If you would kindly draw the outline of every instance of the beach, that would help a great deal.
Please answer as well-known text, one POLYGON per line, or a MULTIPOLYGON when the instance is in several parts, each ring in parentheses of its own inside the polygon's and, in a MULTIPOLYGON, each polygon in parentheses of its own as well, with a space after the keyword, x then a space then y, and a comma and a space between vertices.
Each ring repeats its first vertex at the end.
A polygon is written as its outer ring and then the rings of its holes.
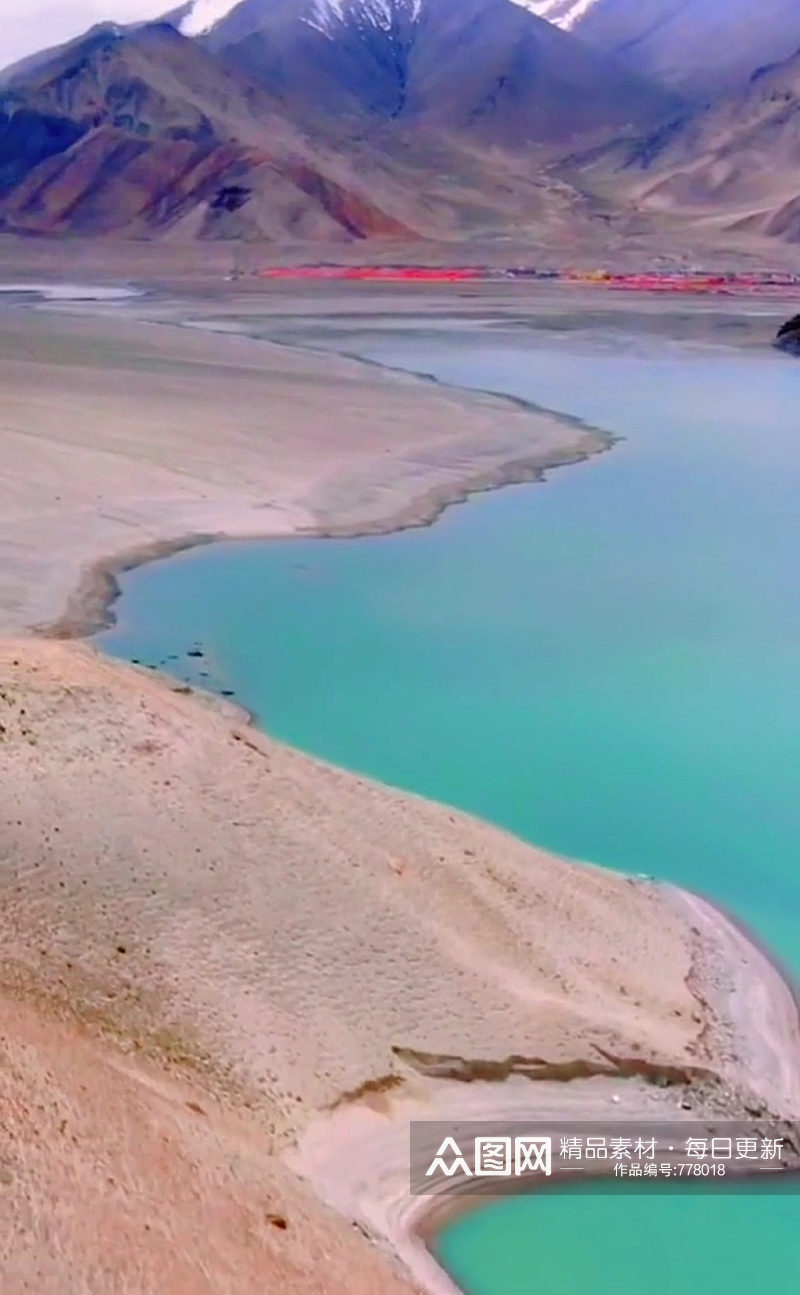
POLYGON ((0 1166, 15 1189, 4 1231, 13 1291, 41 1271, 54 1291, 78 1289, 100 1254, 115 1252, 109 1290, 257 1291, 266 1277, 296 1291, 453 1290, 425 1247, 427 1198, 408 1198, 408 1118, 515 1118, 535 1101, 537 1116, 708 1118, 749 1109, 789 1119, 800 1109, 797 1006, 775 965, 715 907, 680 891, 550 856, 466 815, 377 785, 291 750, 255 729, 238 708, 147 670, 112 662, 77 639, 112 615, 116 572, 174 548, 223 536, 346 535, 425 524, 471 492, 529 479, 610 448, 606 432, 495 396, 461 392, 331 355, 323 356, 234 334, 175 327, 175 307, 146 305, 151 317, 0 306, 0 568, 0 760, 7 810, 3 817, 2 1015, 11 1128, 10 1151, 0 1166), (132 1219, 123 1237, 115 1215, 91 1208, 100 1166, 132 1219), (88 1208, 50 1218, 52 1202, 77 1175, 88 1208), (114 1111, 124 1091, 129 1124, 121 1141, 114 1111), (565 1083, 553 1077, 564 1066, 583 1074, 565 1083), (142 1127, 161 1149, 145 1156, 142 1127))

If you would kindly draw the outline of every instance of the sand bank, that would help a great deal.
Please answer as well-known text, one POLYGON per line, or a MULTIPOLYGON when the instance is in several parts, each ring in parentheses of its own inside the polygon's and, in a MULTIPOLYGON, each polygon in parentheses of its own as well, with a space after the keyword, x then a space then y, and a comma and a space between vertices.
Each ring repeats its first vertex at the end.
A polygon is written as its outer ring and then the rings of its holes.
POLYGON ((429 522, 447 505, 479 489, 539 477, 547 469, 606 449, 610 438, 576 423, 523 408, 509 400, 454 391, 336 357, 320 357, 238 336, 222 336, 100 315, 87 317, 0 306, 0 633, 60 622, 61 632, 75 633, 95 626, 103 603, 113 591, 109 572, 181 544, 207 538, 380 531, 429 522))
MULTIPOLYGON (((656 886, 550 856, 467 816, 379 786, 289 750, 248 726, 239 710, 135 667, 109 662, 87 645, 28 637, 0 640, 0 1013, 10 1065, 1 1072, 11 1130, 0 1173, 15 1189, 4 1197, 0 1244, 14 1293, 45 1277, 54 1293, 82 1291, 104 1261, 106 1289, 157 1292, 342 1291, 449 1289, 419 1238, 426 1209, 405 1193, 408 1116, 558 1112, 692 1111, 797 1110, 797 1018, 781 976, 716 911, 656 886), (555 1084, 547 1076, 566 1069, 588 1077, 555 1084), (656 1090, 646 1078, 668 1070, 672 1086, 656 1090), (112 1186, 119 1210, 100 1205, 112 1186), (67 1196, 82 1208, 53 1207, 67 1196)), ((592 433, 494 399, 465 395, 239 338, 14 310, 1 314, 0 625, 18 632, 58 617, 76 584, 62 633, 95 621, 113 588, 108 570, 186 537, 383 526, 417 508, 419 521, 470 487, 502 479, 512 463, 531 471, 600 448, 592 433)))

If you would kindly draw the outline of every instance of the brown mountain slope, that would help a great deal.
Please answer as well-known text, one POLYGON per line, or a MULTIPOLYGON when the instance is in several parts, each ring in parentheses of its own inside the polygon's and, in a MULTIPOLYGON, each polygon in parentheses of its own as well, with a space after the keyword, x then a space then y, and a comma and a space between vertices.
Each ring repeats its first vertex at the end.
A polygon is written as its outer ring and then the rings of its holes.
MULTIPOLYGON (((408 235, 412 227, 390 206, 404 207, 402 186, 383 185, 389 205, 382 208, 337 156, 328 157, 289 122, 270 92, 226 68, 195 43, 184 39, 167 23, 131 29, 100 27, 43 62, 11 72, 0 88, 0 215, 4 228, 29 232, 109 233, 118 230, 144 235, 191 218, 194 235, 223 236, 230 232, 270 237, 293 234, 331 238, 384 234, 408 235)), ((413 203, 405 195, 405 207, 410 213, 413 203)))
POLYGON ((164 23, 128 29, 103 26, 68 46, 31 61, 0 78, 0 229, 25 233, 187 238, 337 242, 367 237, 454 239, 480 231, 514 231, 541 240, 578 236, 593 220, 593 206, 569 185, 543 175, 543 149, 498 149, 465 132, 424 127, 414 119, 343 120, 322 112, 308 113, 305 130, 293 123, 296 106, 164 23))
POLYGON ((624 198, 649 211, 687 213, 732 227, 800 242, 800 53, 755 76, 743 94, 731 95, 713 107, 642 140, 634 149, 617 149, 613 157, 602 156, 582 171, 583 178, 598 180, 602 189, 614 188, 624 198))

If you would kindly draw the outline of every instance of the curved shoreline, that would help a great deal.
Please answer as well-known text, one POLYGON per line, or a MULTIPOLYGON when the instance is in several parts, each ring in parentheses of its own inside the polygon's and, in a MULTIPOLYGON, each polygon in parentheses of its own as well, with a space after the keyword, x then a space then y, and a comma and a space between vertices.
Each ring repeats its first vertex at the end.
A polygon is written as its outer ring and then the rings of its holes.
POLYGON ((346 522, 299 528, 291 533, 269 531, 237 533, 233 531, 192 534, 162 539, 98 559, 84 570, 62 613, 54 620, 30 627, 30 632, 45 638, 68 639, 86 638, 116 623, 112 607, 121 595, 119 577, 142 566, 197 548, 219 543, 285 542, 306 539, 355 539, 390 535, 434 525, 447 510, 469 502, 474 497, 508 487, 544 482, 550 471, 584 462, 612 448, 619 438, 609 437, 607 442, 588 449, 547 455, 540 461, 533 457, 503 465, 493 472, 466 475, 460 484, 449 487, 432 486, 396 512, 370 523, 346 522))
MULTIPOLYGON (((730 982, 713 985, 717 995, 711 1016, 719 1032, 708 1050, 709 1064, 722 1058, 726 1064, 719 1072, 721 1084, 730 1084, 730 1112, 742 1113, 742 1082, 749 1079, 759 1087, 747 1090, 765 1101, 759 1113, 792 1122, 800 1118, 800 990, 791 974, 742 920, 711 899, 670 883, 650 882, 667 901, 687 910, 702 926, 702 943, 706 958, 701 985, 703 1003, 710 1004, 708 962, 732 971, 730 982), (774 1030, 762 1050, 751 1049, 753 1038, 764 1044, 765 1020, 770 1011, 781 1028, 774 1030), (734 979, 739 993, 735 1018, 727 1013, 734 979), (776 1072, 774 1058, 781 1055, 796 1062, 776 1072), (786 1081, 783 1091, 776 1087, 775 1079, 786 1081)), ((332 1134, 328 1116, 320 1117, 319 1129, 328 1153, 332 1143, 336 1152, 336 1189, 331 1191, 327 1171, 308 1167, 304 1152, 290 1153, 286 1162, 328 1202, 354 1220, 369 1237, 398 1258, 430 1295, 460 1295, 462 1290, 434 1256, 435 1237, 453 1221, 507 1195, 501 1192, 449 1197, 408 1197, 376 1194, 366 1215, 360 1216, 354 1197, 341 1209, 341 1163, 361 1174, 363 1161, 361 1122, 365 1112, 369 1121, 373 1113, 352 1109, 344 1114, 356 1133, 332 1134)), ((525 1089, 498 1103, 498 1086, 471 1085, 479 1099, 470 1118, 497 1121, 527 1112, 529 1098, 525 1089)), ((371 1180, 407 1181, 406 1158, 393 1165, 390 1145, 382 1171, 371 1180)), ((574 1090, 579 1099, 572 1115, 575 1120, 597 1117, 590 1080, 586 1101, 577 1080, 574 1090)), ((648 1109, 637 1094, 630 1110, 626 1102, 613 1111, 614 1120, 643 1118, 648 1109)), ((168 547, 170 553, 199 544, 215 542, 216 537, 193 537, 168 547)), ((436 1118, 435 1107, 443 1098, 436 1092, 427 1098, 424 1113, 417 1111, 418 1118, 436 1118)), ((246 726, 262 731, 252 716, 237 703, 227 704, 239 711, 246 726)), ((696 1120, 703 1107, 702 1096, 691 1117, 670 1109, 668 1117, 696 1120)), ((317 1122, 313 1120, 300 1142, 317 1137, 317 1122)), ((460 1099, 460 1084, 443 1091, 446 1099, 460 1099)), ((401 1118, 403 1154, 408 1146, 405 1125, 401 1118)), ((376 1133, 371 1127, 367 1135, 373 1155, 376 1133)), ((166 554, 140 555, 144 562, 166 554)), ((800 1173, 800 1159, 789 1172, 800 1173)), ((448 1118, 446 1105, 437 1118, 448 1118)), ((113 598, 121 592, 114 581, 113 598)), ((604 1097, 607 1113, 610 1088, 604 1097)), ((719 1106, 712 1113, 719 1120, 719 1106)))
MULTIPOLYGON (((139 567, 200 546, 224 542, 279 541, 289 539, 352 539, 386 535, 431 526, 450 508, 466 503, 476 496, 510 486, 542 483, 550 471, 581 463, 610 450, 625 439, 582 418, 489 388, 462 387, 441 381, 433 374, 384 363, 346 350, 299 344, 238 329, 215 329, 212 323, 166 320, 149 316, 137 316, 143 323, 173 329, 193 329, 207 335, 243 337, 263 345, 322 360, 336 357, 367 369, 477 401, 484 400, 547 420, 588 439, 586 446, 544 451, 497 464, 493 469, 464 473, 458 481, 450 484, 421 484, 419 491, 396 510, 391 509, 369 521, 320 521, 318 525, 299 526, 288 533, 272 529, 178 534, 101 556, 82 571, 61 613, 52 620, 30 627, 39 636, 63 639, 88 637, 116 623, 112 609, 121 592, 118 577, 139 567)), ((144 289, 133 299, 147 302, 147 293, 144 289)), ((78 311, 74 312, 92 318, 91 311, 78 311)), ((80 305, 82 300, 67 300, 66 304, 80 305)), ((45 306, 53 299, 44 297, 45 306)))
MULTIPOLYGON (((83 635, 103 626, 119 572, 191 546, 221 540, 297 537, 342 538, 384 534, 431 524, 446 510, 478 494, 509 485, 541 481, 551 469, 581 462, 612 447, 619 438, 577 419, 504 395, 440 383, 412 372, 234 332, 185 328, 179 322, 112 311, 33 309, 16 305, 10 317, 32 340, 16 348, 12 376, 38 372, 29 362, 42 338, 59 359, 52 371, 54 385, 71 373, 59 351, 75 350, 82 384, 74 431, 55 435, 52 422, 2 429, 18 441, 22 468, 10 462, 15 491, 31 446, 53 458, 51 480, 45 473, 36 478, 37 506, 53 512, 54 531, 49 552, 34 532, 27 541, 34 551, 37 585, 43 556, 59 566, 62 607, 52 607, 52 595, 31 595, 32 574, 20 575, 19 601, 31 609, 2 627, 3 632, 34 629, 62 637, 83 635), (102 338, 120 358, 120 401, 131 369, 155 366, 155 381, 131 384, 130 408, 142 402, 142 424, 165 417, 164 400, 174 401, 176 382, 185 386, 186 424, 178 436, 170 414, 163 450, 158 425, 137 444, 127 432, 121 463, 113 440, 108 447, 85 370, 102 338), (74 558, 80 574, 63 569, 69 556, 58 535, 65 531, 70 549, 75 546, 76 522, 50 501, 62 502, 61 457, 80 445, 86 498, 75 505, 85 521, 85 538, 74 558), (228 463, 219 453, 213 419, 225 426, 232 411, 247 440, 246 457, 228 463), (91 476, 98 468, 83 448, 114 455, 108 466, 131 475, 113 482, 113 492, 91 495, 91 476), (265 399, 274 404, 278 376, 278 458, 257 434, 265 399), (297 398, 300 418, 312 417, 308 450, 291 425, 292 399, 297 398), (133 527, 125 520, 130 492, 143 501, 133 527), (194 439, 197 413, 205 420, 199 445, 194 439), (196 375, 202 375, 213 401, 206 401, 196 375)), ((108 385, 102 358, 96 362, 98 382, 108 385)), ((30 392, 33 408, 41 403, 41 382, 30 392)), ((15 535, 12 556, 26 552, 15 535)), ((19 405, 23 420, 31 406, 19 405)))
MULTIPOLYGON (((570 1121, 605 1123, 611 1133, 621 1125, 664 1121, 708 1124, 709 1137, 718 1133, 725 1119, 761 1121, 764 1133, 780 1131, 788 1138, 784 1172, 800 1178, 800 994, 796 983, 747 925, 704 896, 666 882, 652 886, 670 903, 698 922, 696 956, 690 976, 704 1015, 704 1053, 717 1076, 707 1091, 690 1085, 678 1089, 678 1100, 664 1090, 599 1077, 555 1086, 544 1081, 536 1084, 536 1128, 570 1121), (775 1054, 785 1057, 785 1065, 775 1068, 775 1054)), ((401 1258, 430 1295, 450 1295, 461 1290, 436 1258, 433 1247, 438 1234, 457 1219, 519 1192, 519 1187, 491 1187, 482 1192, 408 1196, 408 1119, 457 1123, 459 1119, 490 1123, 499 1129, 531 1124, 531 1081, 517 1080, 502 1085, 473 1082, 466 1096, 456 1083, 444 1084, 407 1104, 388 1105, 380 1119, 374 1111, 354 1108, 321 1117, 307 1129, 290 1163, 336 1208, 356 1217, 359 1226, 401 1258), (378 1184, 377 1198, 363 1199, 361 1183, 378 1184)), ((548 1184, 538 1181, 528 1192, 548 1191, 548 1184)))
MULTIPOLYGON (((65 613, 57 623, 38 632, 49 637, 78 637, 107 622, 109 610, 119 591, 116 574, 137 565, 195 545, 235 536, 197 532, 180 539, 155 540, 149 545, 140 546, 117 558, 98 562, 86 569, 65 613)), ((365 525, 343 523, 341 527, 298 529, 290 537, 327 537, 383 534, 405 527, 431 524, 445 508, 481 490, 492 489, 515 481, 538 480, 550 467, 584 459, 609 447, 603 445, 557 461, 539 462, 528 460, 496 468, 497 476, 489 480, 481 478, 472 486, 464 482, 458 487, 432 487, 429 492, 409 503, 404 511, 380 522, 374 521, 365 525)), ((425 1199, 410 1214, 397 1207, 392 1197, 382 1201, 377 1199, 372 1203, 386 1212, 387 1225, 395 1230, 382 1234, 374 1216, 368 1216, 365 1223, 359 1219, 359 1225, 399 1254, 431 1291, 456 1290, 449 1280, 446 1286, 430 1267, 432 1260, 428 1249, 422 1256, 420 1248, 428 1237, 435 1210, 425 1199)), ((755 958, 756 970, 748 966, 751 984, 759 986, 749 1020, 761 1020, 760 1013, 765 1001, 770 1005, 782 997, 785 981, 774 965, 772 978, 755 958)), ((687 903, 697 912, 697 903, 706 904, 704 919, 708 927, 710 941, 718 940, 721 948, 735 944, 729 930, 733 925, 725 913, 688 893, 672 888, 683 904, 687 903)), ((597 1080, 577 1080, 567 1089, 563 1084, 554 1089, 553 1101, 562 1101, 566 1090, 578 1103, 578 1110, 583 1109, 584 1095, 602 1091, 601 1107, 605 1109, 615 1083, 598 1076, 597 1080)), ((481 1081, 474 1081, 467 1086, 484 1118, 495 1118, 500 1087, 496 1084, 481 1088, 481 1081)), ((349 1170, 358 1166, 358 1156, 352 1149, 359 1144, 362 1117, 366 1116, 371 1130, 367 1141, 372 1142, 371 1108, 354 1112, 352 1107, 342 1115, 347 1116, 356 1130, 355 1144, 349 1141, 351 1126, 347 1130, 347 1156, 343 1159, 349 1170)), ((464 1086, 428 1081, 427 1109, 446 1098, 463 1098, 464 1086)), ((312 1184, 324 1198, 336 1203, 336 1196, 343 1188, 341 1181, 331 1186, 327 1173, 318 1166, 307 1175, 312 1184)), ((524 1106, 529 1099, 529 1081, 519 1080, 513 1075, 503 1084, 503 1096, 511 1101, 512 1109, 518 1099, 524 1106)), ((774 1079, 774 1057, 768 1047, 761 1057, 755 1056, 749 1073, 756 1074, 762 1064, 772 1086, 774 1079)), ((793 1034, 783 1040, 784 1051, 796 1055, 796 1002, 793 1034)), ((780 1078, 795 1094, 799 1076, 787 1072, 780 1078)), ((776 1009, 775 1019, 788 1021, 784 1005, 776 1009)), ((745 933, 741 937, 740 946, 758 947, 745 933)), ((749 1039, 745 1021, 740 1027, 740 1038, 749 1039)), ((650 1093, 637 1091, 636 1101, 649 1099, 650 1093)), ((262 538, 281 539, 280 535, 266 533, 262 538)), ((313 1121, 307 1134, 314 1141, 313 1121)), ((726 987, 717 986, 722 1001, 726 987)), ((659 885, 658 894, 665 894, 668 888, 659 885)), ((249 533, 243 538, 256 539, 257 535, 249 533)), ((726 1023, 733 1030, 736 1026, 736 1021, 726 1023)), ((617 1118, 626 1113, 624 1108, 617 1112, 617 1118)), ((331 1125, 325 1122, 326 1138, 331 1125)), ((403 1168, 407 1178, 407 1165, 404 1159, 403 1168)), ((340 1158, 338 1177, 342 1178, 340 1158)))

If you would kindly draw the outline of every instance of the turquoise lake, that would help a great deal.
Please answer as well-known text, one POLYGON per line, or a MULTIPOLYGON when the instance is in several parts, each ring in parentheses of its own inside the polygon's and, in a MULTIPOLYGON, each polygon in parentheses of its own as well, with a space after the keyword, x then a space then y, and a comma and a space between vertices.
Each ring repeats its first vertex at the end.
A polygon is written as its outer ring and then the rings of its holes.
MULTIPOLYGON (((425 327, 411 323, 379 334, 322 328, 310 340, 461 385, 507 393, 584 419, 623 437, 607 454, 551 474, 545 485, 510 487, 449 510, 433 527, 373 538, 217 544, 135 570, 123 577, 117 624, 97 639, 111 653, 167 668, 190 681, 233 691, 272 734, 338 763, 484 816, 543 846, 619 868, 672 879, 719 899, 748 921, 792 967, 800 971, 800 687, 800 365, 775 353, 641 341, 599 330, 566 334, 509 326, 425 327), (199 643, 203 658, 186 656, 199 643)), ((800 1215, 796 1196, 770 1193, 681 1194, 655 1197, 553 1195, 511 1199, 459 1220, 439 1239, 439 1257, 470 1295, 674 1295, 684 1291, 723 1295, 796 1290, 795 1241, 800 1215)))

